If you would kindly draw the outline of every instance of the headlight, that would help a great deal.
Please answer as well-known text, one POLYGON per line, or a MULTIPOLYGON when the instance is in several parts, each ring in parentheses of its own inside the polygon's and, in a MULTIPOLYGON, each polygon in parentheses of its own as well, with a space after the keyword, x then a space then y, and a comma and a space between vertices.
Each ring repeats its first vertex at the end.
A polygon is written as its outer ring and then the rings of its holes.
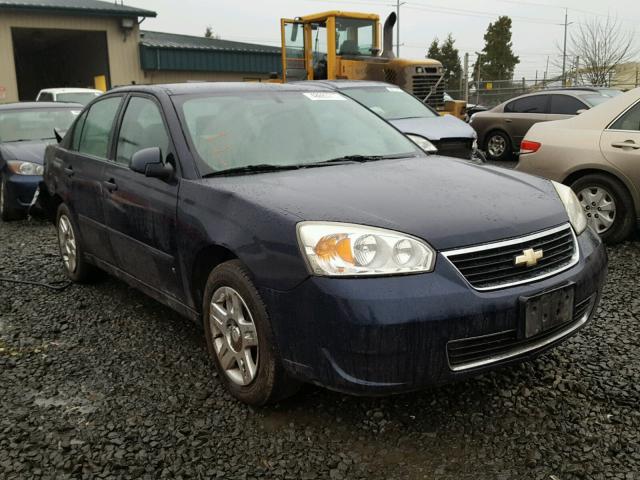
POLYGON ((419 146, 422 150, 428 153, 433 153, 433 154, 437 153, 437 149, 430 141, 423 137, 417 135, 407 134, 406 136, 419 146))
POLYGON ((567 212, 570 222, 576 233, 578 235, 584 231, 587 225, 587 219, 581 204, 577 197, 571 188, 558 182, 552 181, 552 183, 562 202, 567 212))
POLYGON ((14 161, 8 161, 7 164, 10 171, 16 174, 21 175, 43 175, 43 166, 41 165, 30 162, 14 161))
POLYGON ((428 272, 433 270, 435 262, 435 251, 423 241, 414 237, 394 231, 359 225, 328 222, 300 222, 297 228, 299 244, 303 254, 313 274, 324 276, 346 276, 391 275, 428 272))

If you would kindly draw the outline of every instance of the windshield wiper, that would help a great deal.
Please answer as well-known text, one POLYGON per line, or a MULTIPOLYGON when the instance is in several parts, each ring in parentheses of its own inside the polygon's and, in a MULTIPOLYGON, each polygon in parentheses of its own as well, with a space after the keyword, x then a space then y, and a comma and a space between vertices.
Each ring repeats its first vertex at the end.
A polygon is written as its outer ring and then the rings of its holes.
POLYGON ((255 165, 249 165, 221 170, 203 175, 202 177, 205 178, 217 176, 236 175, 267 172, 287 170, 295 170, 301 168, 301 165, 285 165, 263 164, 257 164, 255 165))
POLYGON ((331 159, 315 162, 305 165, 308 166, 315 166, 327 164, 344 163, 348 163, 352 162, 363 163, 373 161, 392 159, 407 158, 413 157, 416 155, 412 153, 404 153, 406 154, 384 155, 348 155, 331 159))

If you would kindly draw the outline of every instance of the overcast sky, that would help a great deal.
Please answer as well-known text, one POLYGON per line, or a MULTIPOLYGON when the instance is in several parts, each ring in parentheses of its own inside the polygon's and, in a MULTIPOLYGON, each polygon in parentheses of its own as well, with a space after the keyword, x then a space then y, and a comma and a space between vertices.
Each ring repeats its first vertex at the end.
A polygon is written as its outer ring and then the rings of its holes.
MULTIPOLYGON (((549 76, 557 75, 561 69, 553 65, 554 57, 558 57, 557 45, 562 45, 564 16, 564 7, 568 8, 569 22, 583 22, 589 19, 598 18, 605 20, 607 15, 617 16, 622 27, 635 32, 635 43, 640 52, 640 0, 634 0, 541 0, 407 0, 401 8, 401 56, 408 58, 422 59, 433 37, 444 38, 451 31, 462 57, 465 51, 473 55, 484 47, 483 36, 489 23, 501 15, 509 15, 513 21, 513 47, 521 62, 516 69, 516 78, 533 79, 538 70, 538 78, 542 78, 548 56, 550 55, 549 76)), ((395 7, 395 0, 261 0, 125 0, 125 4, 153 10, 158 13, 157 18, 144 20, 143 29, 202 36, 208 24, 224 39, 279 45, 279 18, 301 16, 307 14, 336 9, 378 13, 383 20, 395 7)), ((568 29, 576 28, 575 24, 568 29)))

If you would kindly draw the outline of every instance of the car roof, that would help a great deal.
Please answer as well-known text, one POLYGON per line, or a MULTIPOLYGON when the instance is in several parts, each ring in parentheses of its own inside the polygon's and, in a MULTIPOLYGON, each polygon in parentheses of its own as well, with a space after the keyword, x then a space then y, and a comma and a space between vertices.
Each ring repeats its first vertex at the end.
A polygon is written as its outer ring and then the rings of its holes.
POLYGON ((314 85, 315 81, 304 84, 265 82, 188 82, 186 83, 146 85, 136 85, 120 86, 113 89, 109 92, 131 92, 154 93, 165 93, 169 95, 203 94, 210 93, 237 92, 283 91, 327 91, 319 85, 314 85))
POLYGON ((397 85, 379 81, 357 80, 306 80, 302 81, 290 82, 299 85, 312 84, 317 85, 321 85, 334 90, 341 90, 350 88, 377 87, 397 87, 397 85))
POLYGON ((17 102, 13 103, 4 104, 0 105, 0 111, 3 110, 41 109, 54 108, 58 109, 67 107, 68 108, 78 108, 82 109, 83 105, 77 103, 65 102, 17 102))
POLYGON ((100 93, 104 93, 101 91, 96 89, 82 88, 48 88, 40 90, 40 93, 83 93, 87 92, 100 93))

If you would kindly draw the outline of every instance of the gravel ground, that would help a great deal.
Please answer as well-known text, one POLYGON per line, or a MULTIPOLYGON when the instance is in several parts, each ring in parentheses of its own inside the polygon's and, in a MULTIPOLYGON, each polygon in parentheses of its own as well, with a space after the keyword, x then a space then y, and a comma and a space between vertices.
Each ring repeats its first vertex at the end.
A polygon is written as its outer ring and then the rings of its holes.
MULTIPOLYGON (((0 478, 127 478, 452 479, 553 479, 600 478, 640 479, 640 243, 638 238, 610 250, 610 278, 594 322, 571 340, 532 363, 506 368, 471 380, 415 394, 372 399, 350 397, 309 386, 291 400, 269 408, 253 409, 239 404, 225 393, 207 360, 201 329, 111 277, 91 286, 74 285, 60 292, 10 283, 0 283, 0 478)), ((1 276, 34 280, 58 281, 64 278, 51 226, 35 221, 0 224, 1 276)))

